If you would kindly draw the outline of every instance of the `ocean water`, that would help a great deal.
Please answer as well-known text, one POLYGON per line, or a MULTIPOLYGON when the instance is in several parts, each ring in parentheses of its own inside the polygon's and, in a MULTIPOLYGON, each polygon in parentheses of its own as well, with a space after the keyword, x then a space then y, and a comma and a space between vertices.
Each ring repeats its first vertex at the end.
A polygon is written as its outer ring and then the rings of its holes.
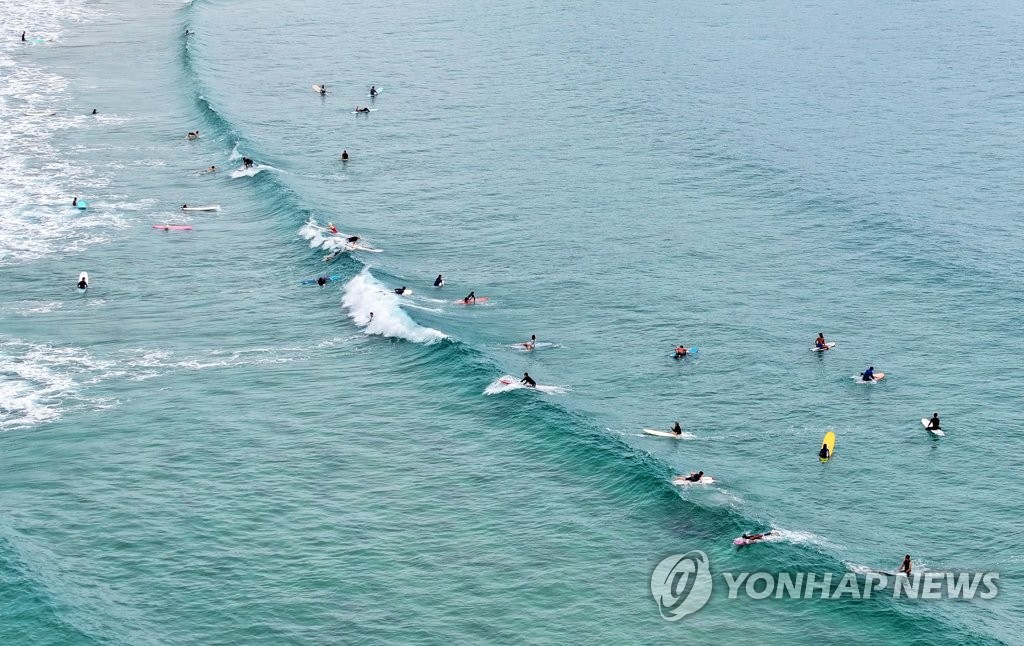
POLYGON ((13 644, 376 643, 500 642, 511 643, 1022 643, 1019 412, 1024 401, 1021 141, 1024 8, 1018 3, 695 3, 416 3, 166 1, 3 0, 0 59, 0 642, 13 644), (999 571, 999 596, 986 601, 728 599, 720 583, 706 608, 678 622, 664 622, 649 589, 651 571, 663 557, 705 550, 715 572, 890 571, 910 552, 919 571, 999 571), (344 245, 315 227, 329 222, 381 253, 355 250, 322 260, 344 245), (716 487, 674 488, 670 477, 698 468, 716 476, 716 487), (736 552, 733 537, 772 527, 780 539, 736 552), (503 387, 498 378, 530 372, 544 390, 503 387), (827 430, 837 434, 836 456, 823 467, 815 454, 827 430), (938 410, 947 436, 932 439, 917 421, 938 410), (689 433, 680 441, 645 436, 676 421, 689 433), (870 364, 889 376, 873 386, 851 379, 870 364), (529 354, 511 346, 533 335, 553 345, 529 354), (819 330, 838 345, 826 354, 807 351, 819 330), (679 343, 701 349, 681 362, 669 357, 679 343), (454 302, 472 290, 489 301, 469 307, 454 302), (220 205, 216 212, 181 212, 182 203, 220 205), (339 276, 323 289, 300 282, 324 274, 339 276), (193 231, 155 231, 163 223, 192 225, 193 231), (80 270, 91 275, 87 292, 73 286, 80 270))

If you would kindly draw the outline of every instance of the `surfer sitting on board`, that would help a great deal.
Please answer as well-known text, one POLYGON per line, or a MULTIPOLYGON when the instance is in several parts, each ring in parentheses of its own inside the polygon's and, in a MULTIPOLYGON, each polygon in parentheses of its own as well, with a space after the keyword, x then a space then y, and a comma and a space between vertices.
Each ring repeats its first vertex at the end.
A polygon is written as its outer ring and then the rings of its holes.
POLYGON ((86 279, 83 277, 78 281, 77 286, 80 289, 84 289, 88 288, 88 284, 86 279))
POLYGON ((827 444, 823 444, 821 449, 819 452, 819 459, 826 460, 830 459, 830 452, 828 448, 827 444))
POLYGON ((688 352, 687 348, 683 346, 678 346, 675 350, 675 358, 681 358, 686 356, 688 352))
POLYGON ((530 377, 528 373, 524 373, 524 377, 521 379, 521 383, 526 385, 528 387, 536 387, 536 383, 534 379, 530 377))
POLYGON ((674 435, 678 436, 682 434, 682 430, 680 425, 678 421, 676 421, 671 429, 671 431, 674 435))
POLYGON ((344 161, 348 161, 349 157, 349 155, 347 152, 347 150, 343 150, 342 154, 341 155, 341 160, 344 161))
POLYGON ((826 350, 828 349, 823 333, 819 332, 818 336, 815 340, 815 347, 819 349, 826 350))
POLYGON ((435 280, 433 284, 434 287, 442 287, 444 284, 443 276, 440 273, 435 280))
POLYGON ((475 291, 471 291, 463 300, 464 304, 468 304, 472 303, 475 304, 476 300, 475 291))
POLYGON ((906 554, 901 565, 897 571, 897 573, 904 573, 909 576, 911 574, 912 566, 910 554, 906 554))
POLYGON ((929 421, 927 428, 929 430, 941 430, 940 425, 940 420, 937 412, 933 413, 933 417, 929 421))
POLYGON ((531 336, 531 340, 522 344, 525 350, 531 351, 535 349, 537 340, 535 334, 531 336))
POLYGON ((873 369, 873 366, 872 366, 862 373, 862 380, 866 382, 875 381, 873 369))
POLYGON ((376 97, 378 93, 378 92, 375 87, 376 86, 371 86, 369 93, 371 97, 376 97))

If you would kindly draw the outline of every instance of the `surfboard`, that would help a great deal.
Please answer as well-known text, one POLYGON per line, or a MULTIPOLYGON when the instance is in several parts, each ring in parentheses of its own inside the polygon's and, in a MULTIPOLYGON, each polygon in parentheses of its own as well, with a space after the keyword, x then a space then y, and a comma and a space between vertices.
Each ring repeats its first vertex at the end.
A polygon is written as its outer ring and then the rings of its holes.
POLYGON ((933 429, 929 428, 930 418, 921 418, 921 422, 924 427, 932 434, 939 437, 945 436, 945 432, 940 429, 933 429))
MULTIPOLYGON (((88 287, 89 279, 88 273, 84 271, 80 273, 78 281, 80 282, 85 279, 86 284, 86 288, 88 287)), ((83 289, 85 288, 80 288, 83 289)))
POLYGON ((878 382, 885 378, 885 373, 879 372, 875 372, 874 375, 874 381, 864 381, 861 375, 856 375, 851 378, 858 383, 869 384, 878 382))
POLYGON ((397 292, 399 291, 393 290, 393 291, 396 295, 403 296, 408 296, 412 294, 413 290, 409 288, 407 288, 401 293, 397 292))
POLYGON ((27 111, 24 113, 26 116, 37 117, 42 117, 53 116, 57 115, 55 111, 27 111))
POLYGON ((689 356, 698 352, 698 348, 694 347, 692 348, 687 348, 687 354, 680 357, 676 356, 675 350, 672 352, 670 356, 675 359, 680 359, 689 356))
POLYGON ((152 228, 165 231, 192 231, 194 227, 187 225, 179 225, 157 224, 153 224, 152 228))
POLYGON ((355 245, 347 248, 352 251, 360 251, 374 253, 382 253, 384 250, 360 245, 359 245, 355 245))
MULTIPOLYGON (((301 284, 306 285, 318 285, 318 278, 312 278, 301 281, 301 284)), ((323 276, 329 282, 341 279, 341 275, 332 275, 330 276, 323 276)))
POLYGON ((86 210, 88 207, 88 202, 83 200, 78 200, 76 204, 75 203, 75 208, 79 209, 80 210, 86 210))
POLYGON ((736 545, 743 546, 751 544, 756 541, 753 541, 742 537, 738 537, 733 540, 733 544, 736 545))
POLYGON ((645 428, 642 430, 646 434, 654 436, 663 437, 667 437, 675 439, 678 439, 682 437, 681 435, 676 435, 672 432, 653 429, 645 428))
POLYGON ((715 480, 711 476, 705 475, 698 481, 693 481, 685 480, 686 476, 678 476, 673 479, 672 483, 677 486, 702 485, 707 485, 714 484, 715 480))
MULTIPOLYGON (((826 463, 834 456, 835 436, 834 432, 831 431, 826 433, 823 439, 822 444, 828 448, 829 454, 829 458, 821 458, 819 452, 819 459, 822 464, 826 463)), ((820 446, 819 451, 820 453, 820 446)))
POLYGON ((186 211, 219 211, 221 207, 218 205, 205 205, 207 206, 187 207, 182 207, 181 210, 186 211))
POLYGON ((483 303, 488 302, 489 298, 487 297, 476 297, 475 304, 473 301, 467 302, 461 299, 453 302, 454 304, 465 305, 471 305, 483 303))
POLYGON ((824 348, 812 347, 809 349, 813 352, 821 352, 832 348, 837 344, 834 342, 827 342, 824 344, 824 348))
POLYGON ((311 86, 314 92, 318 93, 318 94, 322 92, 322 87, 323 86, 315 84, 311 86))

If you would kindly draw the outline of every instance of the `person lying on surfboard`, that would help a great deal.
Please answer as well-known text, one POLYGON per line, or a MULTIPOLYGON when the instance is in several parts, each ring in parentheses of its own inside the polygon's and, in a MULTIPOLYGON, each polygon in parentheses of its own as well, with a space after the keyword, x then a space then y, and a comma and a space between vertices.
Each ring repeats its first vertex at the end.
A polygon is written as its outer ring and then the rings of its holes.
POLYGON ((346 239, 346 243, 347 242, 351 244, 357 243, 360 239, 360 237, 358 236, 351 236, 346 239))
POLYGON ((763 533, 748 534, 744 533, 741 537, 747 540, 753 542, 764 539, 764 537, 772 535, 776 533, 775 530, 773 530, 763 533))
POLYGON ((329 222, 327 225, 326 230, 330 233, 335 234, 339 233, 336 227, 333 223, 329 222))
POLYGON ((681 358, 686 356, 688 352, 687 348, 683 346, 678 346, 675 350, 675 358, 681 358))
POLYGON ((526 385, 528 387, 536 387, 536 381, 530 377, 528 373, 524 373, 524 377, 521 379, 521 383, 526 385))
POLYGON ((821 449, 819 452, 819 459, 826 460, 830 459, 830 452, 828 448, 827 444, 823 444, 821 449))
POLYGON ((405 286, 401 286, 403 287, 397 288, 393 291, 398 295, 405 295, 407 291, 409 291, 407 287, 405 286))
POLYGON ((818 336, 815 340, 815 347, 819 349, 827 350, 826 342, 823 333, 819 332, 818 336))
POLYGON ((678 421, 676 421, 671 429, 672 433, 678 436, 682 434, 682 430, 680 425, 678 421))
POLYGON ((869 381, 875 381, 873 369, 873 365, 861 374, 862 380, 866 382, 869 381))
POLYGON ((475 304, 476 300, 475 291, 471 291, 463 300, 464 304, 468 304, 472 303, 475 304))
POLYGON ((691 472, 691 474, 682 479, 686 481, 693 482, 699 482, 704 475, 704 471, 699 471, 697 472, 691 472))
POLYGON ((355 112, 360 113, 367 113, 371 112, 369 107, 362 108, 358 106, 356 106, 355 112))
POLYGON ((929 421, 927 428, 929 430, 941 430, 940 425, 940 420, 937 412, 933 413, 933 417, 929 421))
POLYGON ((323 276, 317 278, 317 283, 321 288, 325 286, 325 285, 328 281, 327 277, 323 276))

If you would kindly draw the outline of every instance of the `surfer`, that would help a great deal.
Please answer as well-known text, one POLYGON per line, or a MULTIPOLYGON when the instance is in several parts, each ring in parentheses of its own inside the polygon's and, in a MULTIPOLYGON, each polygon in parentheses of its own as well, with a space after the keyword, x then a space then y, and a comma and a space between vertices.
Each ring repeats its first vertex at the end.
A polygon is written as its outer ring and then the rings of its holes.
POLYGON ((444 287, 444 282, 443 277, 440 273, 435 280, 433 284, 434 287, 444 287))
POLYGON ((536 346, 537 339, 534 333, 531 337, 530 341, 525 342, 522 344, 525 350, 530 351, 535 350, 536 346))
POLYGON ((775 534, 775 529, 767 532, 761 533, 748 534, 744 533, 741 537, 750 542, 755 542, 761 540, 766 537, 775 534))
POLYGON ((374 312, 370 311, 369 316, 368 323, 373 321, 374 319, 374 312))
POLYGON ((85 277, 81 277, 76 286, 80 289, 84 289, 88 288, 88 283, 85 277))
POLYGON ((408 290, 407 286, 403 286, 395 289, 394 292, 399 295, 405 295, 408 290))
POLYGON ((328 281, 327 277, 323 276, 319 277, 316 282, 321 288, 325 286, 325 285, 328 281))
POLYGON ((252 159, 247 157, 243 157, 242 159, 243 163, 243 168, 247 169, 252 167, 254 163, 252 159))
POLYGON ((194 140, 199 138, 199 132, 198 130, 194 132, 189 132, 186 137, 189 140, 194 140))
POLYGON ((684 357, 688 354, 688 349, 683 346, 678 346, 675 350, 674 358, 678 359, 684 357))
POLYGON ((357 113, 367 113, 371 112, 369 107, 361 108, 361 107, 357 105, 355 109, 356 114, 357 113))
POLYGON ((912 567, 911 557, 908 553, 904 558, 902 563, 896 573, 905 573, 908 577, 911 573, 912 567))
POLYGON ((875 381, 873 369, 873 366, 871 366, 861 374, 862 380, 866 382, 871 382, 875 381))
POLYGON ((78 207, 77 206, 78 199, 77 196, 73 198, 72 206, 78 207))
POLYGON ((829 349, 826 344, 825 337, 820 331, 818 336, 815 340, 815 348, 822 350, 827 350, 829 349))
MULTIPOLYGON (((346 239, 346 242, 350 244, 354 244, 358 242, 361 238, 358 236, 351 236, 346 239)), ((336 229, 334 233, 337 233, 336 229)))
POLYGON ((378 95, 378 91, 376 90, 375 86, 371 86, 370 91, 369 93, 372 98, 374 98, 378 95))
POLYGON ((206 172, 209 173, 213 173, 217 171, 217 169, 215 165, 211 165, 207 170, 206 172))
POLYGON ((343 150, 342 154, 341 155, 341 161, 348 161, 349 159, 349 155, 347 152, 347 150, 343 150))
POLYGON ((188 205, 187 204, 183 204, 181 207, 181 209, 187 209, 188 207, 188 205))
POLYGON ((475 304, 476 300, 475 291, 471 291, 463 300, 464 304, 475 304))
POLYGON ((338 231, 336 227, 333 223, 329 222, 326 228, 328 232, 332 233, 337 235, 338 231))
POLYGON ((91 114, 93 115, 97 115, 98 113, 97 109, 94 108, 91 114))
POLYGON ((699 482, 704 475, 704 471, 699 471, 697 472, 691 472, 691 474, 682 479, 689 482, 699 482))
POLYGON ((536 387, 537 385, 535 381, 529 374, 524 372, 524 375, 520 383, 524 384, 528 387, 536 387))
POLYGON ((21 42, 26 42, 26 31, 23 31, 21 35, 21 42))
POLYGON ((821 449, 819 452, 819 459, 826 460, 830 459, 830 452, 828 448, 827 444, 823 444, 821 449))
POLYGON ((939 416, 937 412, 933 413, 933 417, 929 421, 927 428, 929 430, 941 430, 939 416))
POLYGON ((671 431, 674 435, 679 436, 682 434, 682 430, 680 425, 678 421, 675 421, 673 426, 671 429, 671 431))

